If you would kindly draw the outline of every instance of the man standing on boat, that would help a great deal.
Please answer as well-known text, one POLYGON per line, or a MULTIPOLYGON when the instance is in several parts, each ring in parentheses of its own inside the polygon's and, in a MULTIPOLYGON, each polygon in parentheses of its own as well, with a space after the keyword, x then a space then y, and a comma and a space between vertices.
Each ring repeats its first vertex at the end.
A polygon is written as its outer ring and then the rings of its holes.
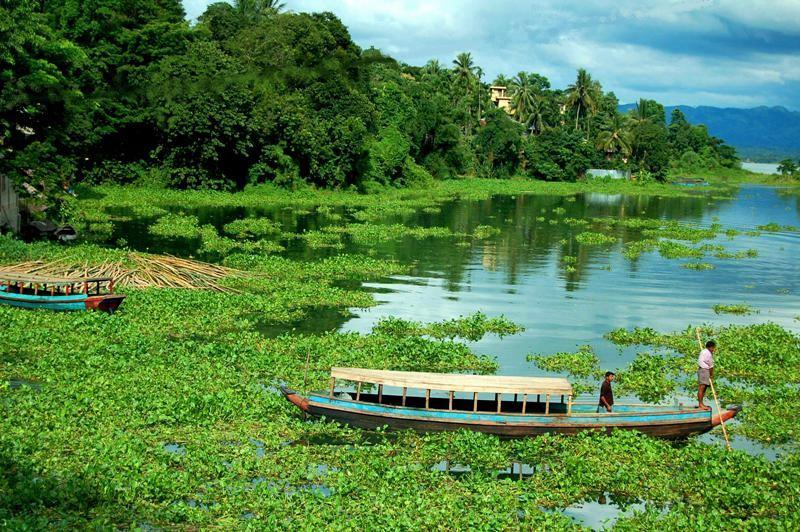
POLYGON ((706 389, 711 383, 713 376, 714 361, 713 360, 713 353, 716 347, 716 343, 712 340, 708 340, 705 345, 705 349, 702 349, 698 358, 698 407, 705 410, 711 410, 711 407, 705 405, 703 401, 706 389))
POLYGON ((605 408, 607 412, 611 413, 614 402, 613 391, 610 383, 614 380, 615 374, 609 371, 605 373, 605 377, 601 386, 599 404, 597 409, 597 413, 601 413, 601 408, 605 408))

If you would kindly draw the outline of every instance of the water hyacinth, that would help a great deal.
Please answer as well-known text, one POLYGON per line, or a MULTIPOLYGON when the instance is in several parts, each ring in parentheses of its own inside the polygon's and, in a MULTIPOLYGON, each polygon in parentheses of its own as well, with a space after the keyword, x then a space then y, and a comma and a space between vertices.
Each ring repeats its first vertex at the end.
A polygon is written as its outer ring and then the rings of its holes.
MULTIPOLYGON (((535 182, 459 181, 433 184, 427 191, 388 190, 381 198, 340 191, 283 191, 254 186, 240 195, 209 191, 159 192, 103 186, 108 195, 78 200, 84 206, 135 205, 146 198, 176 214, 159 225, 157 238, 179 239, 194 235, 191 254, 243 273, 219 280, 229 293, 171 288, 130 289, 123 310, 111 316, 94 313, 57 314, 0 307, 4 333, 0 373, 0 524, 11 529, 74 528, 273 528, 396 529, 400 528, 577 529, 574 509, 600 499, 614 501, 617 529, 695 529, 710 523, 719 528, 797 529, 800 458, 796 449, 800 342, 793 330, 773 323, 703 326, 703 337, 718 340, 716 392, 726 401, 745 405, 730 430, 736 437, 785 446, 777 458, 757 456, 696 440, 674 444, 623 431, 509 441, 469 432, 424 435, 357 430, 327 421, 307 420, 276 392, 282 383, 307 391, 326 389, 331 365, 446 372, 493 373, 509 360, 493 357, 498 336, 518 334, 523 328, 506 317, 457 302, 457 312, 442 320, 384 318, 360 332, 341 332, 350 314, 375 305, 377 290, 360 290, 361 284, 420 272, 407 255, 384 261, 391 251, 428 246, 436 254, 446 246, 480 261, 490 276, 495 249, 507 245, 552 254, 553 279, 563 280, 563 265, 582 275, 588 253, 602 254, 604 264, 630 251, 654 254, 648 260, 683 260, 682 254, 728 254, 719 241, 692 241, 703 232, 672 227, 671 239, 658 235, 659 219, 633 218, 614 224, 574 214, 564 197, 547 198, 547 212, 566 205, 568 213, 536 230, 552 231, 552 247, 542 247, 542 232, 515 242, 515 230, 530 231, 538 214, 500 226, 481 244, 476 229, 510 217, 474 220, 455 214, 452 223, 441 223, 432 211, 448 212, 455 197, 484 202, 497 191, 513 192, 519 199, 548 190, 535 182), (576 234, 598 233, 622 244, 612 249, 576 246, 576 234), (202 206, 238 209, 233 219, 210 220, 191 210, 202 206), (282 233, 255 230, 258 218, 276 221, 282 233), (329 246, 314 254, 307 252, 306 242, 329 246)), ((693 326, 670 333, 654 327, 611 331, 607 338, 627 349, 617 364, 616 392, 649 401, 671 401, 694 393, 697 347, 693 326)), ((132 265, 131 251, 90 244, 63 247, 44 242, 28 244, 0 236, 0 263, 64 261, 98 266, 111 261, 132 265)), ((569 351, 533 355, 529 366, 569 376, 575 388, 595 400, 605 347, 601 341, 569 351)), ((555 183, 551 194, 625 190, 626 184, 555 183)), ((523 336, 501 341, 508 345, 529 339, 523 336)), ((676 188, 658 184, 653 193, 676 188)), ((154 210, 147 216, 170 216, 154 210)), ((709 301, 702 308, 712 317, 709 301)))

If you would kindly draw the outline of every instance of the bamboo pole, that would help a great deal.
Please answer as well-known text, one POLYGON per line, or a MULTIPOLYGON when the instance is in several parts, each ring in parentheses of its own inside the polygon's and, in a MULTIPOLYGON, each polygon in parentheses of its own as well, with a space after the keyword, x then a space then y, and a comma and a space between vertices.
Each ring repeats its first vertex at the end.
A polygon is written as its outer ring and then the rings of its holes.
MULTIPOLYGON (((730 451, 731 447, 721 410, 713 382, 713 380, 709 375, 709 381, 712 392, 713 397, 717 410, 717 414, 720 418, 720 422, 728 451, 730 451)), ((696 337, 701 349, 705 348, 704 347, 701 338, 700 328, 698 327, 696 330, 696 337)))

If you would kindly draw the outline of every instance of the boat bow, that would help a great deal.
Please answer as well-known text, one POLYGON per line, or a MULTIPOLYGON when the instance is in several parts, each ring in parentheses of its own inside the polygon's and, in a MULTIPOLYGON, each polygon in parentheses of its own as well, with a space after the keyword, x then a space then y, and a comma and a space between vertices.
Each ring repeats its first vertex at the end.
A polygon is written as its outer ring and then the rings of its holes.
POLYGON ((712 427, 719 425, 723 422, 726 422, 736 416, 743 408, 739 405, 731 405, 733 406, 728 406, 725 412, 719 413, 712 415, 711 422, 712 427))
POLYGON ((299 395, 296 391, 285 386, 281 386, 280 389, 282 394, 286 399, 299 408, 305 412, 309 412, 309 400, 304 397, 299 395))

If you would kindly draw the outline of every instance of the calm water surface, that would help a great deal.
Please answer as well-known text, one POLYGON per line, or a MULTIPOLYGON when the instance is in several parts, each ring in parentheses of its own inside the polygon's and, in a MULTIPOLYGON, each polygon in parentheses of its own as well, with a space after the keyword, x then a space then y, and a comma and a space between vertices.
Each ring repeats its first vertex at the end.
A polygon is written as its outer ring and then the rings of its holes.
POLYGON ((587 194, 570 203, 567 199, 539 196, 500 197, 480 202, 454 204, 442 210, 440 223, 460 230, 486 223, 503 229, 499 236, 465 249, 441 240, 418 242, 385 255, 416 264, 415 275, 367 285, 376 290, 377 307, 359 312, 342 326, 343 330, 366 332, 382 317, 394 316, 423 321, 437 321, 481 311, 489 315, 502 314, 527 328, 524 333, 501 340, 491 337, 472 345, 477 352, 497 355, 501 374, 539 374, 543 373, 526 360, 527 354, 571 351, 581 344, 593 345, 605 370, 623 369, 635 356, 636 350, 621 350, 603 338, 603 334, 615 328, 649 327, 666 332, 704 323, 719 324, 773 321, 796 331, 800 312, 800 278, 798 272, 800 234, 792 232, 763 233, 759 236, 720 237, 715 241, 732 251, 755 248, 759 257, 739 260, 703 259, 717 267, 708 271, 687 270, 680 265, 688 261, 664 259, 657 253, 647 253, 632 262, 620 254, 624 242, 639 238, 634 232, 621 232, 622 241, 612 246, 584 246, 559 242, 582 229, 536 221, 543 209, 566 208, 566 216, 660 217, 708 225, 717 221, 727 228, 750 230, 761 224, 800 225, 797 198, 767 187, 744 187, 734 200, 712 200, 705 198, 667 198, 587 194), (716 315, 711 308, 716 304, 746 302, 760 311, 752 316, 716 315), (567 273, 561 260, 567 255, 578 256, 577 272, 567 273))

